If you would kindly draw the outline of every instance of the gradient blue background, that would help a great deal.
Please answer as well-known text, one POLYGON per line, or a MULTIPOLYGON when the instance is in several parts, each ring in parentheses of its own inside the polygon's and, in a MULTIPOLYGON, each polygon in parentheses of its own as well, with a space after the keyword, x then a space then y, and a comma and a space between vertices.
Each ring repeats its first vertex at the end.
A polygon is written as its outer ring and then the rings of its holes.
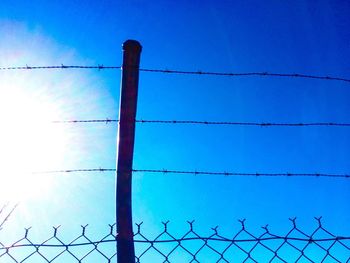
MULTIPOLYGON (((8 32, 16 40, 17 27, 29 34, 45 36, 58 46, 73 51, 75 60, 53 55, 51 61, 40 61, 41 65, 54 64, 121 65, 121 44, 128 39, 137 39, 142 45, 141 68, 152 68, 230 72, 246 72, 299 73, 348 77, 350 68, 350 5, 348 1, 144 1, 4 1, 0 2, 0 21, 18 25, 8 32)), ((333 232, 344 235, 350 232, 349 211, 350 186, 348 180, 335 178, 271 178, 146 174, 136 173, 133 182, 133 204, 134 222, 144 221, 145 233, 155 234, 162 228, 160 221, 170 220, 175 233, 186 229, 185 220, 196 219, 199 228, 207 230, 219 224, 225 233, 240 229, 236 219, 246 218, 249 229, 260 231, 259 227, 268 223, 277 232, 287 232, 290 226, 289 217, 297 216, 304 229, 312 229, 315 225, 314 216, 323 216, 326 225, 333 232)), ((246 127, 137 124, 134 167, 138 169, 164 169, 246 172, 335 173, 350 173, 350 128, 330 127, 246 127)), ((269 77, 227 77, 172 75, 140 72, 138 119, 178 119, 250 122, 350 122, 350 85, 345 82, 269 77)), ((21 218, 20 223, 46 229, 55 224, 62 224, 67 230, 88 222, 100 234, 104 226, 115 221, 114 173, 57 175, 55 187, 49 200, 34 200, 26 204, 26 213, 39 216, 40 220, 32 216, 24 217, 21 210, 13 216, 21 218)), ((118 118, 120 72, 116 70, 91 71, 82 74, 92 75, 94 79, 83 86, 72 86, 69 95, 59 94, 66 98, 64 119, 118 118), (89 108, 89 100, 93 101, 95 108, 89 108)), ((75 139, 68 149, 62 169, 100 167, 115 168, 116 124, 69 125, 75 139), (84 149, 84 155, 68 154, 76 148, 84 149)), ((67 74, 47 70, 32 74, 67 74)), ((23 64, 36 65, 39 61, 29 59, 23 64)), ((12 66, 12 61, 1 61, 1 66, 12 66)), ((49 92, 55 99, 55 90, 49 92)))

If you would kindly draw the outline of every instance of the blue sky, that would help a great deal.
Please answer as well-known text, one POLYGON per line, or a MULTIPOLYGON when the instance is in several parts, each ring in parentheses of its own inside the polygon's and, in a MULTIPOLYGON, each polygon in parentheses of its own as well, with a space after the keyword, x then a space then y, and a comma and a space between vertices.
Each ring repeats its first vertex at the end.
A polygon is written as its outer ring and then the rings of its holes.
MULTIPOLYGON (((348 77, 350 67, 349 3, 345 1, 225 1, 218 3, 211 1, 84 1, 5 1, 0 2, 1 66, 80 64, 89 65, 121 65, 121 44, 128 39, 138 39, 142 45, 141 68, 152 68, 230 72, 257 72, 299 73, 348 77)), ((322 178, 271 178, 145 174, 136 173, 133 182, 133 202, 134 222, 143 221, 150 234, 161 228, 160 221, 171 220, 175 231, 185 226, 186 220, 195 219, 202 230, 219 224, 226 231, 239 226, 235 219, 246 218, 252 230, 268 223, 276 230, 287 231, 289 226, 288 217, 297 216, 306 229, 314 227, 313 216, 322 216, 331 230, 342 235, 349 233, 349 182, 344 179, 322 178)), ((330 127, 217 127, 173 125, 137 124, 134 167, 138 169, 163 169, 254 172, 350 173, 350 137, 348 128, 330 127)), ((349 122, 349 84, 345 82, 282 78, 193 76, 171 75, 140 72, 138 119, 176 119, 257 122, 349 122)), ((52 111, 55 119, 80 119, 117 118, 119 95, 120 72, 116 70, 53 70, 55 71, 1 72, 1 97, 9 101, 8 82, 13 84, 25 101, 38 105, 40 112, 52 111)), ((36 196, 21 203, 8 227, 15 230, 20 225, 31 225, 46 230, 52 225, 62 224, 67 230, 88 222, 97 232, 114 220, 114 173, 97 174, 54 174, 45 197, 36 196)), ((65 139, 36 154, 38 167, 42 168, 41 156, 52 155, 57 146, 62 153, 52 159, 52 166, 44 165, 46 170, 100 167, 115 168, 116 124, 78 124, 61 126, 57 124, 53 130, 59 130, 65 139)), ((4 115, 28 118, 22 104, 16 101, 4 115)), ((20 132, 13 135, 12 141, 16 144, 22 136, 20 132)), ((47 141, 55 141, 53 133, 47 141)), ((23 160, 14 160, 20 167, 23 160)), ((23 126, 13 126, 19 131, 23 126)), ((19 145, 15 152, 21 152, 19 145)))

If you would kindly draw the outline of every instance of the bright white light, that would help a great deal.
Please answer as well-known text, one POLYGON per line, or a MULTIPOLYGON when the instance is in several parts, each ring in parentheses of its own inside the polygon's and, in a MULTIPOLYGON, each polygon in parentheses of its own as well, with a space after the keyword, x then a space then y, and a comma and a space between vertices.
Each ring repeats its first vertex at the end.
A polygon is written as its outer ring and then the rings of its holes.
POLYGON ((0 127, 1 131, 0 142, 0 198, 8 199, 11 201, 18 201, 42 195, 50 189, 51 180, 52 176, 45 174, 32 174, 33 171, 49 170, 59 165, 62 159, 66 145, 66 137, 63 126, 51 124, 51 120, 59 119, 59 115, 52 107, 53 102, 48 99, 44 100, 35 99, 12 83, 7 89, 1 91, 0 102, 0 119, 1 123, 0 127))
MULTIPOLYGON (((31 199, 39 199, 50 198, 47 194, 52 191, 54 175, 46 174, 33 174, 34 171, 54 170, 61 166, 67 147, 68 136, 64 125, 51 124, 51 120, 61 120, 69 117, 63 105, 71 103, 72 91, 72 86, 81 87, 83 77, 71 72, 47 71, 0 71, 0 203, 9 202, 27 201, 31 199)), ((41 65, 56 64, 59 58, 62 64, 74 58, 73 53, 59 46, 36 30, 29 30, 25 25, 17 23, 0 21, 0 35, 4 36, 0 44, 0 66, 19 65, 41 65)))
MULTIPOLYGON (((113 105, 109 94, 104 91, 103 84, 98 74, 91 71, 56 69, 58 70, 16 70, 12 71, 0 70, 0 205, 8 201, 13 202, 30 200, 51 203, 56 197, 64 198, 71 191, 77 189, 81 182, 78 176, 66 176, 62 174, 33 174, 32 171, 47 171, 80 168, 85 168, 87 163, 92 160, 91 153, 101 151, 101 138, 94 133, 93 126, 88 126, 61 124, 51 124, 53 120, 87 119, 92 118, 104 118, 110 115, 110 109, 105 105, 113 105), (69 184, 70 188, 65 186, 69 184)), ((0 45, 0 67, 18 66, 87 64, 98 64, 93 61, 87 61, 79 58, 74 50, 59 44, 42 33, 40 29, 30 29, 24 24, 0 21, 0 34, 2 38, 0 45)))

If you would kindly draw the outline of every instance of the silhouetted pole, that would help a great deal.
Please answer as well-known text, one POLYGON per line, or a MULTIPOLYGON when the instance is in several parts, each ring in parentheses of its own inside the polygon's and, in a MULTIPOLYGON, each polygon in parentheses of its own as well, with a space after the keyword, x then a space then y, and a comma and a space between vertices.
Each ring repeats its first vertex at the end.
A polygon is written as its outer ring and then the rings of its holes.
POLYGON ((135 263, 135 255, 133 238, 132 223, 132 170, 134 143, 135 125, 137 102, 140 54, 142 49, 141 45, 137 41, 131 40, 127 40, 123 45, 123 59, 119 118, 117 146, 117 169, 116 204, 117 208, 116 212, 117 224, 117 263, 135 263))

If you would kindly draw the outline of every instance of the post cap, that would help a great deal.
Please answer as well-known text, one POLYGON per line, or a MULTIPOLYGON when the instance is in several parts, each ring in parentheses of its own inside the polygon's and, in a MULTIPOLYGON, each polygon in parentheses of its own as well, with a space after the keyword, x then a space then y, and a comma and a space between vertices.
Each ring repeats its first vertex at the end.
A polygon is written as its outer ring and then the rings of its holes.
POLYGON ((123 47, 122 45, 124 51, 130 51, 137 52, 141 52, 142 48, 141 44, 138 41, 134 40, 127 40, 123 43, 123 47))

